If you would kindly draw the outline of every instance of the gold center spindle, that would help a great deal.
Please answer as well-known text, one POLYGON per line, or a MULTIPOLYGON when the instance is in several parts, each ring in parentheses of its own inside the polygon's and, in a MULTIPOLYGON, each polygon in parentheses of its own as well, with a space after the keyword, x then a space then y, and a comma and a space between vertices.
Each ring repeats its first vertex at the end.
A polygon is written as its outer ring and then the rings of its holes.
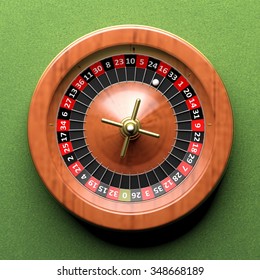
POLYGON ((134 122, 136 119, 139 108, 140 107, 141 99, 138 98, 135 103, 131 118, 134 122))
POLYGON ((130 136, 126 136, 121 150, 120 156, 123 158, 125 157, 129 144, 130 140, 130 136))
POLYGON ((138 97, 135 102, 131 117, 126 118, 119 122, 102 118, 101 121, 107 124, 114 125, 112 126, 120 127, 121 131, 121 132, 125 138, 121 151, 120 155, 121 157, 125 157, 129 144, 129 143, 131 139, 135 139, 138 137, 139 133, 142 134, 158 138, 160 137, 160 135, 156 133, 145 130, 140 128, 140 123, 138 119, 137 118, 138 111, 140 106, 141 101, 138 97))
POLYGON ((110 120, 103 118, 102 117, 101 121, 108 124, 119 127, 122 127, 123 125, 123 123, 121 123, 110 120))
POLYGON ((143 134, 157 138, 158 138, 161 136, 157 133, 152 132, 145 130, 144 130, 140 128, 138 131, 139 133, 143 134))

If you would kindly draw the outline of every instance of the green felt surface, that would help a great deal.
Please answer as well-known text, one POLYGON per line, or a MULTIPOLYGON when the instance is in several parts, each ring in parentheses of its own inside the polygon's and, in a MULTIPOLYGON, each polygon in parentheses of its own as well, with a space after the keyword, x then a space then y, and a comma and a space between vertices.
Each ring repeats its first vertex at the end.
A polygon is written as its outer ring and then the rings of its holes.
POLYGON ((0 7, 1 81, 0 118, 1 128, 0 141, 1 145, 0 184, 0 259, 260 259, 259 180, 260 173, 259 154, 259 116, 260 94, 257 88, 259 77, 259 18, 260 2, 239 0, 225 1, 147 1, 133 0, 129 1, 113 0, 72 1, 28 0, 16 1, 1 1, 0 7), (110 243, 99 238, 64 210, 49 194, 38 176, 31 159, 27 142, 27 117, 31 97, 38 80, 50 61, 66 46, 79 37, 94 30, 108 26, 128 23, 154 26, 172 32, 188 41, 200 50, 212 63, 222 78, 229 93, 233 109, 235 124, 233 149, 227 172, 215 197, 211 206, 200 222, 193 228, 178 238, 161 245, 144 248, 128 248, 110 243))

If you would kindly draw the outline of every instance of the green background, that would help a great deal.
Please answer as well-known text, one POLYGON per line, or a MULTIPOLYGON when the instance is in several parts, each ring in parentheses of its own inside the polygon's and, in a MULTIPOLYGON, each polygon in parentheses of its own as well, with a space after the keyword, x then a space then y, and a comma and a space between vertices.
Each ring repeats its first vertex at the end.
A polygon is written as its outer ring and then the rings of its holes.
POLYGON ((1 127, 0 140, 1 145, 0 184, 0 259, 260 259, 259 182, 260 167, 259 162, 259 116, 260 94, 257 88, 259 76, 259 25, 259 1, 234 0, 230 1, 190 1, 108 0, 76 1, 24 0, 20 1, 4 0, 0 3, 1 43, 1 75, 0 118, 1 127), (196 226, 180 236, 160 245, 142 248, 117 245, 102 239, 65 211, 49 194, 38 176, 31 159, 27 141, 27 117, 31 98, 38 80, 49 63, 60 51, 77 38, 97 29, 114 25, 131 23, 154 26, 171 32, 185 39, 201 51, 212 63, 220 75, 229 93, 233 109, 235 124, 233 149, 227 172, 215 197, 211 206, 196 226))

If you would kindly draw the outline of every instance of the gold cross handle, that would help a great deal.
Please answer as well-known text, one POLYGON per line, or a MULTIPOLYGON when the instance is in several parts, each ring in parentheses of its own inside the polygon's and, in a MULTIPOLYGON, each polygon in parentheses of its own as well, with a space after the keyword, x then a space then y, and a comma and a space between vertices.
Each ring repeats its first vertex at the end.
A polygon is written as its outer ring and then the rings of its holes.
POLYGON ((158 138, 161 136, 157 133, 152 132, 142 129, 141 129, 139 120, 137 118, 138 111, 140 106, 141 101, 138 97, 135 102, 131 117, 128 117, 124 119, 120 122, 118 122, 111 120, 103 118, 100 120, 104 123, 119 127, 122 134, 125 138, 121 151, 120 155, 121 157, 125 157, 129 144, 130 140, 132 140, 138 138, 139 134, 142 134, 158 138))

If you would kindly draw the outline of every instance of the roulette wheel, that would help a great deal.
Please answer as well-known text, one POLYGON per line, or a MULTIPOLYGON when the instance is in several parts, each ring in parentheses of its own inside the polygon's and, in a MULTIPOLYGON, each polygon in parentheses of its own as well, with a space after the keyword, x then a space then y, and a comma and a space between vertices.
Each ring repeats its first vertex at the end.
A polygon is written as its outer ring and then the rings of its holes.
POLYGON ((232 146, 233 126, 232 112, 227 92, 217 72, 207 59, 194 47, 182 39, 165 31, 146 26, 124 25, 102 29, 78 39, 62 51, 51 63, 40 78, 31 101, 28 122, 28 137, 31 154, 37 170, 47 188, 54 197, 73 214, 83 220, 105 228, 121 230, 141 230, 154 228, 176 221, 190 213, 205 201, 215 189, 225 170, 232 146))

